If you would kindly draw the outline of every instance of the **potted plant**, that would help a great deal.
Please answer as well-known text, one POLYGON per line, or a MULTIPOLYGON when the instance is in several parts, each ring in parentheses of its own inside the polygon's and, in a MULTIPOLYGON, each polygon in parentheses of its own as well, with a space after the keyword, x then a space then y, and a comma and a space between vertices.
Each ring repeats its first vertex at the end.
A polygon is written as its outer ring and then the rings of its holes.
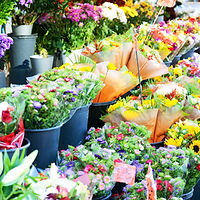
POLYGON ((48 53, 46 49, 42 48, 40 50, 40 54, 38 55, 34 55, 30 56, 31 63, 32 67, 32 71, 33 75, 39 74, 43 74, 42 73, 51 69, 53 65, 53 58, 55 58, 51 55, 48 55, 48 53))
POLYGON ((38 34, 32 34, 32 27, 37 18, 37 14, 31 7, 33 1, 25 0, 26 1, 21 0, 17 1, 16 1, 12 14, 13 32, 11 36, 14 41, 14 43, 11 49, 10 50, 10 61, 11 65, 10 74, 10 83, 19 84, 26 84, 26 77, 30 76, 31 75, 31 71, 30 56, 34 54, 35 50, 35 46, 37 35, 38 34))
POLYGON ((74 95, 72 97, 72 101, 70 101, 71 109, 73 109, 73 115, 71 115, 71 119, 67 119, 63 125, 61 131, 59 149, 66 149, 70 145, 76 146, 83 143, 88 126, 88 115, 90 103, 92 99, 96 96, 98 92, 102 87, 102 83, 99 78, 99 77, 90 71, 84 71, 84 69, 89 68, 87 64, 76 64, 74 65, 64 65, 57 69, 49 70, 51 71, 46 72, 39 77, 39 81, 41 82, 49 80, 50 81, 54 81, 59 84, 59 82, 69 87, 69 90, 65 90, 63 94, 66 96, 74 95))

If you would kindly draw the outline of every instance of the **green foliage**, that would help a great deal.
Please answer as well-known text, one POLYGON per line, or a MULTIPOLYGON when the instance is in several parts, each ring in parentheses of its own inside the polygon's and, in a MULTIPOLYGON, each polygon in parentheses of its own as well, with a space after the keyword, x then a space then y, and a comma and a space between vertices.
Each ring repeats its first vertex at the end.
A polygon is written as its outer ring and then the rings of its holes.
POLYGON ((5 24, 9 16, 10 17, 11 15, 11 11, 13 10, 15 2, 15 0, 1 0, 0 3, 0 25, 5 24))
POLYGON ((24 158, 25 153, 25 149, 23 149, 23 151, 21 155, 19 153, 19 149, 17 149, 10 160, 6 150, 5 149, 4 153, 0 152, 0 195, 1 193, 0 199, 3 200, 23 199, 26 197, 32 197, 32 199, 35 199, 34 194, 30 189, 29 186, 25 186, 23 183, 28 177, 28 175, 30 167, 35 159, 37 155, 38 151, 36 150, 29 155, 25 157, 24 158))

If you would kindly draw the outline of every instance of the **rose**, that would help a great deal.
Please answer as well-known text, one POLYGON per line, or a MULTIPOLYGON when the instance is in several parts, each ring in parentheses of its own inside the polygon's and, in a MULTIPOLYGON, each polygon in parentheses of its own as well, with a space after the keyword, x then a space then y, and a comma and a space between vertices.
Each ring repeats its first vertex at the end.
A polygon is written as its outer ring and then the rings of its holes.
POLYGON ((2 122, 7 123, 11 123, 12 121, 12 117, 9 111, 7 109, 6 111, 2 111, 2 122))
POLYGON ((196 168, 199 172, 200 170, 200 164, 197 164, 196 168))

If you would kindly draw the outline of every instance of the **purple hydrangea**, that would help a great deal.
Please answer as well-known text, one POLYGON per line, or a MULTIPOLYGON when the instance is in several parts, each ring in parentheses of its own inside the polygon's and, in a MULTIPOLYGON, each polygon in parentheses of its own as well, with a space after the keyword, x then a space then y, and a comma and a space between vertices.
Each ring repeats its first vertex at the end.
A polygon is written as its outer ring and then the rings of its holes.
POLYGON ((5 55, 5 51, 9 49, 11 45, 12 43, 13 45, 13 41, 12 38, 9 37, 5 34, 0 34, 0 58, 1 58, 5 55))

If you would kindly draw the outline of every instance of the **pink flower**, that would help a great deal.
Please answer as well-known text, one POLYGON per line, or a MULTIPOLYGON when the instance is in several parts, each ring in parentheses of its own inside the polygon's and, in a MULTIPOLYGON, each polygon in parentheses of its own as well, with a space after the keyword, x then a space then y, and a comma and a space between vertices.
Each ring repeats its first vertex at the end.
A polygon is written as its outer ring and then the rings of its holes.
POLYGON ((84 25, 83 21, 82 23, 81 21, 79 24, 79 27, 83 27, 84 25))
POLYGON ((117 136, 117 140, 123 140, 125 136, 123 135, 125 134, 120 134, 118 135, 117 136))
POLYGON ((171 154, 167 154, 166 156, 167 158, 171 158, 173 156, 171 154))
POLYGON ((55 107, 58 106, 58 100, 56 98, 54 101, 54 104, 53 104, 55 107))
POLYGON ((101 180, 102 176, 101 174, 98 174, 96 177, 97 180, 101 180))
POLYGON ((101 191, 105 189, 105 184, 102 182, 100 182, 99 185, 99 190, 101 191))
POLYGON ((86 18, 87 20, 87 15, 85 14, 83 14, 82 13, 81 18, 85 20, 86 18))
POLYGON ((68 157, 72 154, 70 152, 65 155, 67 157, 68 157))
POLYGON ((152 164, 154 162, 151 160, 147 160, 146 163, 149 164, 149 163, 152 164))
POLYGON ((145 189, 143 188, 139 189, 137 189, 138 194, 139 193, 143 191, 145 189))
POLYGON ((134 151, 136 155, 140 154, 140 151, 137 149, 135 150, 134 151))
POLYGON ((110 183, 110 177, 109 176, 105 176, 104 179, 104 183, 106 183, 106 184, 110 183))

